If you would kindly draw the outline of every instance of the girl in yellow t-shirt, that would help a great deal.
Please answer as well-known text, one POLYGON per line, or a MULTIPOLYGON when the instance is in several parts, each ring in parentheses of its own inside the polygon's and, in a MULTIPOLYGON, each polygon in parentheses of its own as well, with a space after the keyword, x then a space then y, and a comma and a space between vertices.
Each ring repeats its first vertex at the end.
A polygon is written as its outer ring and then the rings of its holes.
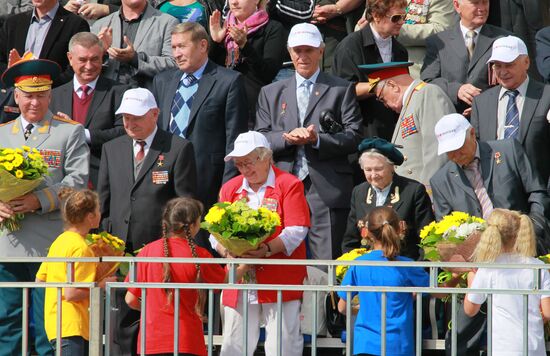
MULTIPOLYGON (((47 257, 95 257, 85 241, 85 236, 90 230, 99 226, 100 219, 99 202, 97 194, 89 190, 78 191, 68 188, 62 188, 59 193, 59 197, 62 202, 61 209, 65 225, 65 231, 57 237, 50 247, 47 257)), ((89 288, 63 288, 62 299, 62 339, 61 348, 63 356, 88 355, 89 325, 89 288)), ((57 288, 46 288, 44 310, 45 327, 48 338, 55 349, 57 333, 57 288)), ((67 270, 67 264, 63 262, 43 262, 35 278, 37 282, 66 282, 67 270)), ((74 266, 74 282, 95 282, 96 263, 76 262, 74 266)), ((99 282, 99 286, 104 286, 106 281, 115 281, 115 276, 99 282)))

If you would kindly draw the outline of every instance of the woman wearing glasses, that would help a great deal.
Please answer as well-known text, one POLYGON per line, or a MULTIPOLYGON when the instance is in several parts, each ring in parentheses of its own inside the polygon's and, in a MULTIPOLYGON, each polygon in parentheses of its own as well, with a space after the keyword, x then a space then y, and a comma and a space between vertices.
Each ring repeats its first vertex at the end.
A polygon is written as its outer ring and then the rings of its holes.
POLYGON ((399 33, 405 21, 407 0, 367 0, 366 16, 368 23, 362 30, 349 34, 336 48, 332 69, 334 74, 350 81, 356 83, 356 93, 360 104, 367 136, 376 136, 391 140, 397 118, 397 114, 388 109, 375 100, 374 96, 369 93, 369 83, 365 74, 360 72, 357 65, 409 60, 407 51, 395 38, 399 33))

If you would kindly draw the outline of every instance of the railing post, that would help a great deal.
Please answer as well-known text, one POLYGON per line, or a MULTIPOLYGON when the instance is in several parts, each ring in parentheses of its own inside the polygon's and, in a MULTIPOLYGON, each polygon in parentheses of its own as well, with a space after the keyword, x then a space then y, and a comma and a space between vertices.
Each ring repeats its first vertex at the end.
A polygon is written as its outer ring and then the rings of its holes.
POLYGON ((90 312, 89 354, 91 356, 103 356, 103 326, 104 316, 103 292, 102 288, 96 286, 90 289, 90 312))

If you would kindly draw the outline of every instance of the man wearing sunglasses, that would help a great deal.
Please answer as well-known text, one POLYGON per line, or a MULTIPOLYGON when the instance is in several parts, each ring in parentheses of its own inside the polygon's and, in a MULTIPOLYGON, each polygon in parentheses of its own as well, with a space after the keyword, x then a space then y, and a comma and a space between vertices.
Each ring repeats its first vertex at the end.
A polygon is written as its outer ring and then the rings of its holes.
POLYGON ((397 118, 397 114, 375 100, 374 96, 369 91, 370 87, 367 76, 358 69, 358 65, 390 62, 391 61, 408 61, 407 50, 394 38, 398 35, 406 17, 407 0, 367 0, 366 18, 369 24, 361 30, 350 34, 338 45, 333 61, 333 74, 354 83, 357 96, 361 109, 366 136, 377 136, 390 141, 392 136, 397 118))
POLYGON ((439 119, 445 115, 455 112, 453 104, 444 92, 437 86, 413 78, 410 74, 408 68, 414 63, 410 62, 391 62, 387 63, 359 66, 368 76, 369 82, 372 83, 371 91, 382 104, 399 114, 399 119, 394 131, 391 143, 396 145, 404 156, 404 163, 395 167, 397 174, 420 182, 426 186, 430 194, 429 180, 442 165, 447 161, 445 157, 437 155, 437 141, 433 133, 434 128, 439 119))
POLYGON ((422 80, 435 84, 441 87, 453 102, 458 112, 468 117, 473 98, 492 85, 494 85, 487 61, 491 55, 491 47, 495 39, 512 34, 507 31, 498 27, 486 24, 489 12, 489 0, 453 0, 454 7, 461 20, 452 28, 428 37, 426 41, 426 54, 421 73, 422 80))

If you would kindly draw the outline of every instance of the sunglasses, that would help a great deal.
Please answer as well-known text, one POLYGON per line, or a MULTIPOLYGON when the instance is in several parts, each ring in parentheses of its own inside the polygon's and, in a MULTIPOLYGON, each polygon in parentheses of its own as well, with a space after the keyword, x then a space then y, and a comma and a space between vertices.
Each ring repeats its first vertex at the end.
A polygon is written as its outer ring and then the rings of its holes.
POLYGON ((392 23, 398 23, 401 21, 405 21, 407 14, 395 14, 393 15, 386 15, 386 17, 388 17, 392 23))

